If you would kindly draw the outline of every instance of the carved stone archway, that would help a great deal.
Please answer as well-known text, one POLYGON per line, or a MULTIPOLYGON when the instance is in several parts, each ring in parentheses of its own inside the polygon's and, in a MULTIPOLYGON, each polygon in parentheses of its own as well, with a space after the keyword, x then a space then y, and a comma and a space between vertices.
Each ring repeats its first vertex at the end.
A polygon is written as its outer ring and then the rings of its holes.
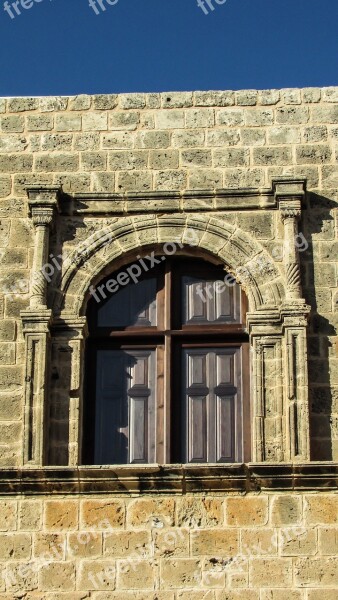
MULTIPOLYGON (((112 213, 107 226, 100 228, 83 243, 79 243, 66 259, 53 301, 48 301, 47 287, 40 274, 49 251, 49 232, 58 209, 62 220, 63 210, 57 190, 34 188, 29 190, 30 209, 36 229, 36 234, 31 305, 29 310, 22 313, 26 350, 25 435, 23 461, 25 465, 59 464, 78 465, 81 457, 81 419, 83 396, 84 341, 86 336, 85 308, 91 285, 95 285, 108 270, 112 271, 138 251, 167 243, 176 243, 179 247, 188 245, 194 231, 196 248, 215 257, 234 275, 247 293, 249 304, 247 324, 251 345, 252 389, 252 460, 258 462, 304 461, 309 459, 309 432, 306 335, 308 308, 302 298, 298 250, 294 242, 305 191, 304 180, 282 180, 274 182, 272 192, 246 191, 238 192, 241 201, 232 201, 230 192, 195 192, 195 196, 211 199, 207 211, 182 210, 175 205, 161 203, 163 194, 149 194, 148 199, 136 197, 142 208, 137 215, 128 207, 132 200, 126 199, 127 209, 116 216, 112 199, 102 198, 108 208, 111 201, 112 213), (284 231, 285 261, 279 265, 258 240, 227 220, 226 213, 235 210, 273 210, 279 212, 279 225, 284 231), (53 386, 53 370, 61 364, 65 384, 62 390, 53 386), (62 399, 67 409, 62 421, 51 417, 54 408, 62 399)), ((88 204, 98 202, 97 196, 87 196, 88 204)))

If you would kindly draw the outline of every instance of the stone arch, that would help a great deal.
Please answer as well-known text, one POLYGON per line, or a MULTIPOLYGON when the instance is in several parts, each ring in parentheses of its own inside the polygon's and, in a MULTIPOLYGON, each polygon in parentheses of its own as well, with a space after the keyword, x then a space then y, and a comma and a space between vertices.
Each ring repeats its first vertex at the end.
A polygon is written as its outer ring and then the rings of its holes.
POLYGON ((54 314, 64 314, 76 316, 83 316, 90 286, 97 283, 115 260, 118 267, 127 256, 135 256, 143 248, 152 247, 171 243, 191 245, 211 255, 224 264, 225 268, 236 277, 248 296, 250 311, 255 311, 261 306, 278 307, 285 297, 285 282, 279 267, 261 244, 247 233, 237 227, 218 218, 193 215, 139 215, 114 219, 111 224, 91 236, 77 247, 64 263, 63 275, 58 286, 60 291, 55 294, 53 305, 54 314))

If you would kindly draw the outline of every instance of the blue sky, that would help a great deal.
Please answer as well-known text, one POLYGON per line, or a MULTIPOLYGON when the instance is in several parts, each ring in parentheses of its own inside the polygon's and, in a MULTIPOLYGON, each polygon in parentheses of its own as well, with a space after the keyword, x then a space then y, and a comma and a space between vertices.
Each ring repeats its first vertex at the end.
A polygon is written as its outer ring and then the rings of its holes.
POLYGON ((0 96, 27 95, 41 95, 151 91, 300 87, 338 85, 338 0, 228 0, 223 4, 217 4, 217 0, 209 0, 214 10, 209 9, 205 0, 204 9, 198 7, 197 0, 117 0, 115 6, 110 6, 107 0, 101 0, 106 7, 104 12, 95 4, 98 15, 89 5, 89 0, 18 0, 18 4, 32 5, 16 14, 12 4, 14 0, 8 0, 9 11, 4 11, 4 0, 0 0, 0 96))

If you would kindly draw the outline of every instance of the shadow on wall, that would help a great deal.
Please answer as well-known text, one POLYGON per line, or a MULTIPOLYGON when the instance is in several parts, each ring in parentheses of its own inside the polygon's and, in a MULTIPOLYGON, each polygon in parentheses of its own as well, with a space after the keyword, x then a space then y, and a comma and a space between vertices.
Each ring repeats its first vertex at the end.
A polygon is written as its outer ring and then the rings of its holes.
POLYGON ((303 210, 301 227, 309 245, 306 252, 300 253, 301 263, 303 294, 307 303, 311 306, 311 310, 308 337, 309 380, 310 423, 311 445, 311 460, 332 460, 333 456, 332 439, 332 424, 333 392, 330 383, 330 365, 329 360, 334 354, 334 342, 333 338, 337 333, 333 324, 330 320, 333 308, 330 288, 336 287, 335 266, 336 257, 333 249, 334 239, 334 219, 331 213, 332 209, 337 208, 338 203, 323 196, 313 193, 308 193, 307 204, 307 210, 303 210))

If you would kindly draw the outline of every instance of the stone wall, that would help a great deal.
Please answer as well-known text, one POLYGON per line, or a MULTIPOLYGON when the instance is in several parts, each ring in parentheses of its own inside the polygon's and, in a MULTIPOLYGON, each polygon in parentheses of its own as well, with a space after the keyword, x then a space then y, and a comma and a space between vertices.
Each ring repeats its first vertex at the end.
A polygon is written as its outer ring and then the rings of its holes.
MULTIPOLYGON (((0 98, 0 485, 0 532, 0 600, 81 600, 89 597, 98 600, 236 600, 242 596, 251 600, 318 600, 324 589, 327 600, 336 598, 337 545, 337 476, 328 482, 328 462, 319 464, 313 479, 287 489, 283 484, 285 456, 270 431, 271 459, 282 463, 263 490, 255 476, 244 482, 240 492, 227 491, 228 471, 209 480, 224 482, 223 491, 215 494, 207 476, 202 489, 187 492, 186 482, 175 494, 157 495, 155 486, 145 498, 140 490, 134 494, 110 493, 107 482, 96 495, 79 480, 63 497, 60 490, 69 476, 67 469, 55 469, 54 478, 48 480, 36 471, 30 476, 38 482, 33 492, 26 492, 25 482, 30 470, 16 471, 24 466, 24 398, 30 383, 27 373, 27 348, 24 335, 25 315, 34 295, 30 282, 37 259, 36 233, 26 190, 38 186, 32 195, 63 186, 59 199, 64 205, 50 239, 50 253, 68 252, 72 258, 61 270, 68 286, 64 314, 85 299, 87 283, 107 261, 107 268, 136 246, 136 231, 143 244, 163 242, 175 233, 183 238, 189 224, 200 232, 199 247, 222 258, 227 266, 241 261, 242 250, 237 238, 239 230, 252 256, 269 257, 273 270, 262 272, 257 280, 261 306, 282 305, 289 289, 286 264, 276 251, 285 239, 285 227, 272 186, 273 179, 308 180, 300 227, 308 246, 299 256, 303 299, 311 309, 307 344, 308 358, 311 461, 330 461, 338 459, 337 226, 338 174, 338 88, 309 89, 86 96, 67 98, 0 98), (95 247, 97 232, 113 230, 118 250, 95 247), (95 251, 84 264, 81 253, 89 238, 95 251)), ((71 436, 67 447, 76 447, 80 427, 74 391, 68 413, 71 436)), ((64 352, 61 370, 76 392, 80 378, 80 363, 70 365, 64 352)), ((59 282, 57 277, 46 291, 47 308, 60 316, 59 282)), ((271 350, 266 365, 270 391, 284 384, 277 383, 276 358, 271 350)), ((56 423, 51 435, 56 447, 63 439, 62 424, 56 423)), ((82 340, 63 341, 75 355, 82 340)), ((27 335, 48 337, 48 329, 33 330, 27 335)), ((52 454, 49 464, 69 464, 58 458, 52 454)), ((76 467, 78 456, 75 449, 69 462, 76 467)), ((288 476, 293 483, 299 477, 292 472, 288 476)), ((41 372, 36 395, 43 386, 41 372)), ((271 327, 277 311, 271 313, 271 327)), ((251 311, 256 300, 252 293, 251 311)))
POLYGON ((117 498, 58 496, 44 500, 36 497, 0 499, 0 599, 53 600, 181 600, 290 600, 319 600, 324 593, 326 600, 335 600, 338 583, 337 535, 335 526, 337 515, 337 494, 264 493, 241 496, 236 495, 203 497, 199 496, 143 498, 117 498))

